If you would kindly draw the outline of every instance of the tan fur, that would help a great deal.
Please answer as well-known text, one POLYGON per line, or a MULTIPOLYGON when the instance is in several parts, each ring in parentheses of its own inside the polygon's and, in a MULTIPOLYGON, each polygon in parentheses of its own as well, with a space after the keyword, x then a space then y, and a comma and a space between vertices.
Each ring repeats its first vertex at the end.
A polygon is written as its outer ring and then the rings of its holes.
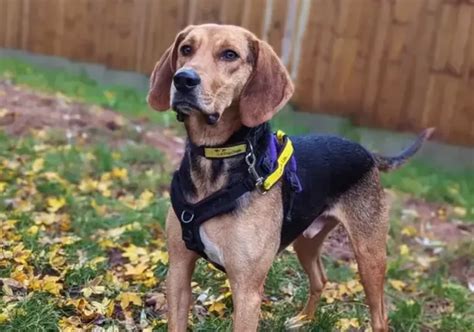
MULTIPOLYGON (((185 126, 190 140, 197 145, 223 144, 241 125, 255 126, 270 119, 290 97, 293 91, 293 86, 285 69, 270 46, 241 27, 210 25, 190 26, 181 32, 156 66, 152 75, 148 100, 153 109, 162 110, 169 108, 172 77, 175 71, 184 67, 193 69, 200 75, 202 82, 197 92, 202 114, 193 111, 186 117, 185 126), (240 56, 239 60, 231 63, 220 61, 218 55, 221 50, 229 47, 237 50, 240 56), (203 114, 219 113, 220 118, 216 125, 210 126, 204 121, 203 114), (193 46, 192 56, 181 56, 178 49, 184 44, 193 46)), ((387 319, 383 298, 383 285, 386 261, 386 252, 385 248, 388 223, 387 211, 377 169, 375 167, 359 184, 344 194, 334 206, 320 216, 311 229, 294 242, 294 247, 300 261, 310 280, 310 291, 306 305, 301 314, 312 319, 327 279, 320 258, 321 245, 327 235, 338 223, 342 223, 348 232, 352 242, 372 319, 373 331, 388 331, 387 319)), ((264 196, 254 191, 239 199, 240 208, 234 213, 213 218, 202 225, 201 230, 206 246, 225 268, 228 274, 233 294, 234 308, 234 331, 257 331, 264 280, 279 247, 283 208, 279 183, 264 196)), ((195 263, 198 257, 196 253, 187 250, 181 237, 181 227, 174 211, 170 209, 166 223, 166 229, 170 263, 167 281, 167 294, 169 313, 169 331, 186 331, 188 312, 192 303, 190 283, 195 263)), ((222 188, 229 175, 226 171, 230 161, 225 160, 223 176, 211 180, 211 162, 205 158, 199 157, 197 170, 192 170, 191 179, 197 189, 197 196, 187 198, 195 202, 222 188)))

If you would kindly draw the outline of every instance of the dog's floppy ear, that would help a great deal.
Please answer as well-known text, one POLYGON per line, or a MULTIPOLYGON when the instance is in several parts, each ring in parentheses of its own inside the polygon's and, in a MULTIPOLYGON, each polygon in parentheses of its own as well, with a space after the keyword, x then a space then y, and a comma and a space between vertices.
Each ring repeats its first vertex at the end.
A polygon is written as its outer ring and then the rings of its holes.
POLYGON ((150 85, 147 100, 148 104, 155 110, 162 111, 168 110, 170 106, 170 91, 173 77, 176 70, 177 49, 180 43, 186 36, 193 27, 189 26, 179 33, 172 44, 165 52, 155 66, 150 78, 150 85))
POLYGON ((269 44, 256 39, 250 42, 251 50, 254 54, 254 69, 240 96, 240 108, 241 120, 244 125, 248 127, 254 127, 271 119, 274 114, 281 109, 291 96, 294 90, 293 84, 286 69, 269 44))

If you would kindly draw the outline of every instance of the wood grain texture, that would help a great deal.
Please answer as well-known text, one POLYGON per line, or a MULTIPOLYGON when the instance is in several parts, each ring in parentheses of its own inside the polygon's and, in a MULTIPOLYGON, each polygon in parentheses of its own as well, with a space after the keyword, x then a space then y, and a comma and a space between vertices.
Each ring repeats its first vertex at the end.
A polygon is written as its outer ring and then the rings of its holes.
POLYGON ((348 116, 358 124, 408 131, 417 131, 428 126, 438 127, 437 136, 447 142, 474 146, 474 1, 470 0, 73 0, 0 0, 0 47, 25 49, 36 53, 62 56, 75 60, 100 63, 113 68, 150 73, 155 63, 174 40, 175 34, 187 25, 210 22, 242 25, 268 41, 279 55, 285 53, 285 61, 291 68, 296 88, 292 101, 302 110, 348 116), (282 44, 285 35, 285 52, 282 44), (290 7, 295 15, 289 15, 290 7), (287 23, 289 17, 295 18, 287 23))

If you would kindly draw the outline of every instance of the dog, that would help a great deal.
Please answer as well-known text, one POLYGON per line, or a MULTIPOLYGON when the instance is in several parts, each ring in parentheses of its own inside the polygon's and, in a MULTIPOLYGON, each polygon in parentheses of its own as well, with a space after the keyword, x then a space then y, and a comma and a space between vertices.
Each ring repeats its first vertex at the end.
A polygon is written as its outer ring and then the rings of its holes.
POLYGON ((191 280, 196 261, 201 255, 226 272, 232 289, 234 331, 257 331, 261 300, 265 278, 276 255, 291 243, 309 279, 309 296, 300 316, 312 319, 327 279, 320 258, 322 241, 339 222, 345 227, 352 244, 370 312, 373 331, 388 331, 387 313, 384 304, 384 281, 386 266, 386 244, 388 228, 388 211, 379 177, 380 172, 396 169, 413 156, 432 133, 432 128, 422 132, 413 144, 396 157, 386 157, 370 152, 358 144, 337 137, 312 135, 289 137, 281 133, 273 135, 268 122, 288 101, 295 89, 286 69, 270 46, 240 26, 206 24, 188 27, 181 31, 157 63, 150 78, 150 88, 147 99, 150 106, 159 111, 174 110, 187 131, 186 151, 180 166, 173 177, 171 196, 172 205, 166 218, 166 232, 169 255, 169 269, 167 277, 168 331, 186 331, 189 310, 192 303, 191 280))

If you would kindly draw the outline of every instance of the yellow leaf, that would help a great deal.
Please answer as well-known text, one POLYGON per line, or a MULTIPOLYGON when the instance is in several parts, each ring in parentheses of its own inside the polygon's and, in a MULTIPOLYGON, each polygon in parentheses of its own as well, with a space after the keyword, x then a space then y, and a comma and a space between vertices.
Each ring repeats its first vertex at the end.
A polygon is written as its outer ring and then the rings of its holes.
POLYGON ((95 199, 94 198, 91 202, 91 205, 99 216, 104 216, 107 212, 107 206, 103 205, 98 205, 95 199))
POLYGON ((151 191, 147 190, 143 191, 136 202, 136 209, 140 210, 145 208, 151 203, 154 196, 154 195, 151 191))
POLYGON ((454 207, 453 210, 454 214, 458 216, 459 217, 465 217, 467 213, 467 212, 466 208, 458 206, 454 207))
POLYGON ((156 263, 160 262, 164 264, 167 264, 168 262, 168 253, 165 251, 157 250, 150 254, 151 259, 152 263, 156 263))
POLYGON ((350 294, 358 293, 363 291, 363 287, 359 281, 357 280, 351 280, 346 283, 347 289, 348 289, 350 294))
POLYGON ((3 293, 8 296, 14 296, 13 291, 9 285, 6 284, 8 283, 4 283, 2 287, 3 293))
POLYGON ((35 214, 33 219, 36 225, 43 225, 48 226, 53 224, 57 222, 58 221, 58 217, 56 214, 52 213, 47 213, 42 212, 35 214))
POLYGON ((109 197, 111 196, 111 192, 109 188, 110 182, 106 181, 101 181, 100 183, 99 181, 97 188, 101 194, 105 197, 109 197))
POLYGON ((44 165, 44 160, 43 158, 39 158, 35 160, 34 161, 32 165, 32 171, 35 173, 37 173, 43 169, 44 165))
POLYGON ((6 313, 0 313, 0 324, 5 322, 8 321, 9 317, 6 313))
POLYGON ((219 316, 223 316, 224 312, 226 308, 225 304, 221 302, 214 302, 209 306, 208 311, 211 312, 216 312, 219 316))
POLYGON ((147 254, 147 250, 146 249, 142 247, 138 247, 132 244, 130 246, 124 249, 124 251, 123 256, 128 258, 129 259, 131 263, 136 263, 139 261, 139 257, 148 255, 147 254))
POLYGON ((58 211, 59 210, 64 206, 66 202, 64 198, 62 197, 57 198, 55 197, 49 197, 47 200, 48 207, 48 211, 53 213, 58 211))
POLYGON ((34 226, 29 227, 27 231, 28 234, 32 235, 36 235, 38 233, 39 229, 40 228, 36 225, 32 225, 34 226))
POLYGON ((63 332, 69 332, 82 331, 81 325, 82 325, 80 317, 74 316, 70 316, 72 317, 63 317, 59 322, 60 331, 63 332))
POLYGON ((118 298, 120 301, 121 306, 124 311, 131 304, 137 305, 138 306, 142 305, 142 301, 140 296, 136 293, 132 292, 125 292, 120 294, 118 298))
POLYGON ((28 275, 23 272, 23 266, 18 266, 16 270, 11 273, 11 278, 12 278, 17 281, 26 286, 29 281, 28 280, 28 275))
POLYGON ((59 295, 61 290, 62 290, 63 286, 59 281, 61 277, 47 275, 43 278, 42 283, 42 285, 41 289, 54 295, 59 295))
POLYGON ((332 290, 328 289, 330 290, 325 290, 323 291, 323 295, 326 300, 327 303, 330 304, 334 302, 338 297, 338 293, 336 290, 332 290))
POLYGON ((391 286, 395 289, 399 291, 401 291, 406 287, 406 283, 400 280, 394 279, 390 279, 388 280, 391 286))
POLYGON ((399 247, 400 255, 404 256, 408 256, 410 254, 410 250, 408 246, 404 244, 403 244, 399 247))
POLYGON ((125 275, 132 276, 140 275, 144 273, 144 272, 148 267, 148 265, 144 263, 142 263, 135 266, 134 266, 130 264, 126 264, 125 267, 126 270, 125 275))
POLYGON ((113 168, 111 173, 114 178, 120 179, 124 180, 128 178, 128 170, 125 168, 113 168))
POLYGON ((93 191, 97 189, 98 185, 98 181, 88 178, 81 180, 81 181, 78 188, 82 192, 88 193, 93 191))
POLYGON ((96 265, 103 262, 107 260, 106 259, 105 257, 97 257, 93 259, 88 262, 88 265, 94 267, 98 266, 96 265))
POLYGON ((339 328, 341 332, 347 331, 352 328, 358 328, 361 326, 356 318, 349 318, 351 319, 345 318, 340 318, 336 325, 339 328))
POLYGON ((7 183, 5 182, 0 182, 0 192, 3 192, 5 190, 7 183))
POLYGON ((417 233, 417 229, 413 226, 409 225, 411 226, 407 226, 402 229, 401 234, 411 237, 415 236, 417 233))
POLYGON ((88 298, 93 294, 103 294, 105 291, 105 286, 89 286, 91 287, 86 287, 82 289, 82 292, 85 297, 88 298))

